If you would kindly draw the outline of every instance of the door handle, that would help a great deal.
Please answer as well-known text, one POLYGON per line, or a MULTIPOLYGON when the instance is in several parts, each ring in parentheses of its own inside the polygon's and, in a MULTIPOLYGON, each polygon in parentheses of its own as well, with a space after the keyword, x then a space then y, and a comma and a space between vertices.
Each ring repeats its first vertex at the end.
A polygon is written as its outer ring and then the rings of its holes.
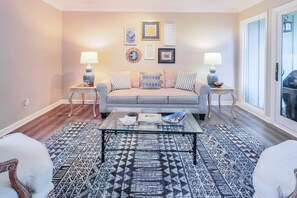
POLYGON ((279 63, 276 63, 275 72, 275 80, 278 81, 278 80, 279 76, 278 78, 279 74, 279 63))

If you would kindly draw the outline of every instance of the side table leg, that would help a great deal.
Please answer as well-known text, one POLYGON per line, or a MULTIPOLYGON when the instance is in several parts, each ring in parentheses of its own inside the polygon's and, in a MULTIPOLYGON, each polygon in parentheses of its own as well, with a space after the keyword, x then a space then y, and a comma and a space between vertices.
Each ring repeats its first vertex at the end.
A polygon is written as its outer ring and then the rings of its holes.
POLYGON ((235 120, 237 118, 234 112, 234 107, 236 103, 236 98, 232 92, 231 95, 233 99, 231 110, 231 112, 235 120))
POLYGON ((70 107, 71 109, 69 114, 68 117, 72 117, 71 116, 73 112, 73 105, 72 98, 74 94, 75 93, 71 91, 69 95, 69 99, 70 107))
POLYGON ((96 111, 95 113, 97 99, 97 93, 94 89, 93 94, 93 115, 96 119, 96 111))
POLYGON ((193 164, 196 165, 197 163, 197 134, 194 134, 193 137, 193 164))
POLYGON ((219 108, 221 108, 221 95, 219 94, 218 96, 219 108))
POLYGON ((104 163, 105 159, 104 156, 105 158, 104 153, 104 140, 105 142, 104 138, 105 134, 105 130, 102 130, 101 143, 101 164, 104 163))
POLYGON ((84 106, 84 93, 81 93, 82 99, 82 103, 84 106))
POLYGON ((209 93, 208 96, 208 116, 207 116, 209 120, 211 117, 211 93, 209 93))

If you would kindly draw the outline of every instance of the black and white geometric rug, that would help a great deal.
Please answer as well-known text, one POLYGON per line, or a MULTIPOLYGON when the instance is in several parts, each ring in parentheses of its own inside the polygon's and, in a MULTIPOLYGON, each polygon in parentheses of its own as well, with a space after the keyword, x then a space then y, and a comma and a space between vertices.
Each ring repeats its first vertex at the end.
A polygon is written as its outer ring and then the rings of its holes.
POLYGON ((100 124, 92 123, 75 122, 66 124, 60 131, 47 140, 45 144, 48 149, 54 164, 54 175, 53 182, 55 186, 49 197, 132 197, 245 197, 252 197, 254 192, 252 184, 252 173, 261 152, 266 148, 242 128, 236 125, 201 125, 204 133, 198 136, 197 146, 198 154, 196 167, 192 161, 192 153, 184 152, 173 152, 169 150, 191 150, 191 137, 179 135, 135 134, 120 134, 107 136, 108 140, 107 148, 111 150, 106 153, 106 161, 102 165, 100 160, 101 146, 101 132, 97 129, 100 124), (140 151, 144 149, 154 150, 148 152, 140 151))

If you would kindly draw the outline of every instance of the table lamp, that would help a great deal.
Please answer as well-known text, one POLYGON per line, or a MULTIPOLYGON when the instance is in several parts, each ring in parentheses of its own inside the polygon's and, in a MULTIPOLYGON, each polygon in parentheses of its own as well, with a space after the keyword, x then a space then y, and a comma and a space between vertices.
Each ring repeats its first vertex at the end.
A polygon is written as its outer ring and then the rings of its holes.
POLYGON ((94 81, 95 77, 93 73, 92 72, 92 68, 91 64, 95 64, 98 63, 98 57, 97 52, 81 52, 81 56, 80 63, 83 64, 87 64, 86 68, 86 72, 83 76, 83 82, 89 86, 93 86, 94 85, 94 81))
POLYGON ((215 69, 214 65, 218 65, 222 64, 221 57, 221 53, 205 53, 204 58, 204 64, 211 65, 210 70, 210 72, 207 77, 208 84, 211 86, 213 86, 213 83, 218 81, 218 77, 216 73, 216 69, 215 69))

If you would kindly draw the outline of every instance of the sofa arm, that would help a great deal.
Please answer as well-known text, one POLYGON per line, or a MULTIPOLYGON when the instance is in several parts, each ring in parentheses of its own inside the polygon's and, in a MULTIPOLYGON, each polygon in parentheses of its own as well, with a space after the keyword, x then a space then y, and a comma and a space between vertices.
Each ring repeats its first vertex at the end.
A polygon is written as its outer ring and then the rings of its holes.
POLYGON ((100 112, 102 113, 106 113, 107 111, 107 96, 110 91, 111 93, 111 80, 109 79, 105 79, 107 80, 102 81, 97 84, 96 88, 99 93, 100 100, 99 101, 100 112))
POLYGON ((195 89, 194 89, 196 93, 200 96, 200 95, 204 95, 205 93, 207 96, 210 91, 210 86, 198 80, 195 82, 195 89))
POLYGON ((194 89, 197 94, 198 94, 199 98, 199 108, 200 114, 206 114, 208 111, 207 101, 208 95, 210 92, 210 87, 209 85, 197 80, 195 84, 195 89, 194 89))

